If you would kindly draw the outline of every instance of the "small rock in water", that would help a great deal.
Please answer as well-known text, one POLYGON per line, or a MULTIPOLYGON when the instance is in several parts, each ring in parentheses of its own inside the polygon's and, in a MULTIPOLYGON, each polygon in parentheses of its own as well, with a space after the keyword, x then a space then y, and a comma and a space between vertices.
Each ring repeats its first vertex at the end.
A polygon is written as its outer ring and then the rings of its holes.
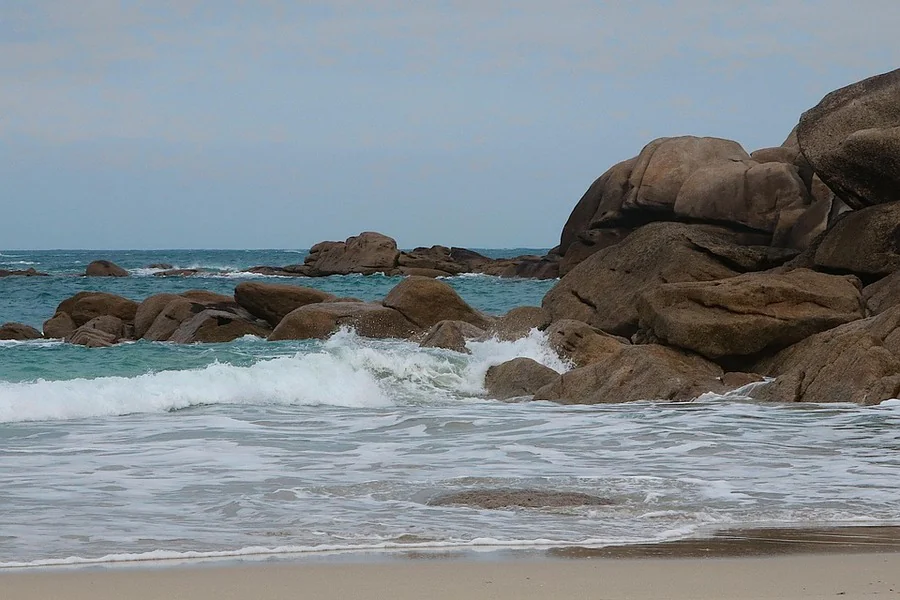
POLYGON ((580 506, 605 506, 613 503, 610 499, 577 492, 564 492, 529 489, 517 489, 495 488, 493 489, 475 489, 443 494, 429 500, 427 504, 433 506, 459 505, 489 509, 497 509, 509 507, 538 508, 580 506))

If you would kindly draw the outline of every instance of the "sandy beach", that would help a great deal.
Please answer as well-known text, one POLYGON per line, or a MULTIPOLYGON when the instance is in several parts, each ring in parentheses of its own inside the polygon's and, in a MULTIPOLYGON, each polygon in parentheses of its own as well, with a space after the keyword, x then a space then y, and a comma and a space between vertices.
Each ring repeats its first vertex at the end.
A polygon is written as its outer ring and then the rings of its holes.
POLYGON ((811 530, 772 529, 734 531, 703 539, 652 545, 593 550, 572 548, 544 554, 526 554, 519 560, 477 557, 473 555, 406 553, 401 560, 372 556, 373 562, 346 561, 324 562, 206 563, 193 566, 164 566, 11 571, 0 574, 1 597, 19 600, 109 600, 125 598, 133 600, 270 600, 292 598, 343 599, 517 599, 570 598, 700 600, 744 599, 873 598, 900 598, 900 555, 897 551, 897 527, 848 527, 811 530))
POLYGON ((891 598, 900 596, 900 554, 832 555, 701 559, 605 559, 502 562, 479 562, 447 560, 365 564, 288 564, 217 567, 65 571, 11 573, 0 575, 3 597, 18 600, 109 600, 127 598, 133 600, 268 600, 294 598, 340 599, 359 598, 403 600, 408 599, 518 599, 570 598, 704 600, 780 598, 785 600, 815 598, 891 598))

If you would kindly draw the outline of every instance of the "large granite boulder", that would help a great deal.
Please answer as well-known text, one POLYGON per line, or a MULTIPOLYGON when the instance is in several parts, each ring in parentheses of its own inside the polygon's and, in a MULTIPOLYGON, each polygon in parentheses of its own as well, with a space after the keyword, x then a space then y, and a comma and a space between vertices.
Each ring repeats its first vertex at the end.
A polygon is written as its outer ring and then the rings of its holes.
POLYGON ((129 276, 129 272, 109 260, 97 260, 88 264, 84 276, 111 277, 124 277, 129 276))
POLYGON ((859 281, 856 277, 828 275, 804 269, 797 269, 783 274, 765 273, 751 273, 716 281, 669 283, 650 289, 639 298, 638 307, 641 328, 649 329, 656 338, 668 344, 693 351, 713 359, 730 356, 744 356, 781 349, 814 334, 864 317, 859 281))
POLYGON ((188 321, 205 309, 206 305, 178 295, 175 299, 169 301, 166 305, 157 315, 151 324, 140 337, 150 341, 168 341, 183 322, 188 321))
POLYGON ((787 218, 793 222, 811 203, 808 191, 795 166, 777 162, 759 163, 751 160, 735 161, 712 162, 695 170, 681 186, 674 204, 674 211, 677 216, 700 221, 729 223, 773 234, 779 226, 786 228, 781 222, 787 218))
POLYGON ((270 334, 271 330, 247 315, 232 311, 209 308, 205 309, 180 323, 168 340, 177 343, 220 343, 229 342, 241 337, 248 335, 266 338, 270 334))
POLYGON ((408 338, 422 329, 409 321, 398 311, 376 303, 352 302, 327 302, 307 305, 296 309, 284 317, 268 338, 271 341, 305 339, 325 339, 343 326, 353 328, 359 336, 375 338, 408 338))
POLYGON ((549 313, 541 307, 531 306, 522 306, 511 309, 508 313, 496 318, 491 324, 488 333, 503 341, 511 341, 526 337, 534 329, 541 331, 545 330, 550 324, 551 320, 549 313))
POLYGON ((566 319, 553 322, 546 330, 550 346, 564 359, 576 367, 582 367, 601 360, 611 354, 619 352, 623 345, 630 343, 626 339, 608 334, 592 327, 584 322, 566 319))
POLYGON ((392 289, 381 303, 386 307, 397 311, 418 328, 426 329, 443 320, 463 321, 485 330, 490 325, 490 319, 467 304, 452 287, 442 281, 421 277, 408 277, 392 289))
POLYGON ((532 395, 539 389, 552 382, 559 376, 556 371, 529 358, 519 357, 491 367, 487 371, 484 384, 488 397, 501 400, 532 395))
POLYGON ((400 254, 395 240, 382 234, 374 232, 364 232, 343 242, 322 242, 313 246, 305 260, 305 264, 317 275, 344 275, 354 273, 368 275, 380 272, 391 275, 395 272, 400 254))
POLYGON ((161 312, 173 301, 182 297, 176 294, 166 293, 160 293, 148 297, 141 302, 136 311, 134 319, 134 335, 136 339, 143 338, 161 312))
POLYGON ((65 312, 57 312, 54 316, 44 322, 42 327, 44 337, 48 338, 59 339, 66 338, 75 331, 76 326, 70 315, 65 312))
POLYGON ((7 340, 24 341, 36 339, 40 339, 43 335, 38 330, 30 326, 14 322, 7 322, 0 326, 0 340, 7 340))
POLYGON ((580 263, 593 254, 605 248, 619 243, 634 230, 629 227, 611 227, 600 229, 589 229, 578 234, 575 239, 569 246, 559 265, 559 276, 564 276, 580 263))
POLYGON ((750 395, 760 400, 784 402, 852 402, 869 405, 900 396, 900 306, 895 306, 876 316, 852 322, 812 336, 757 363, 755 371, 776 379, 772 382, 756 389, 750 395))
POLYGON ((109 315, 117 317, 127 323, 133 323, 139 303, 134 301, 114 294, 103 292, 89 292, 79 292, 59 304, 55 314, 66 313, 70 315, 76 327, 83 325, 95 317, 109 315))
POLYGON ((641 227, 618 244, 595 253, 563 277, 544 297, 543 306, 555 320, 564 319, 580 320, 609 333, 629 337, 638 329, 637 298, 645 292, 665 283, 723 279, 744 272, 762 270, 776 266, 793 255, 766 248, 737 246, 729 241, 728 234, 708 226, 661 222, 641 227))
POLYGON ((274 327, 280 322, 282 318, 295 309, 309 304, 334 301, 335 296, 323 291, 306 287, 256 282, 242 282, 235 287, 234 298, 237 303, 255 316, 264 320, 274 327))
POLYGON ((869 78, 832 92, 825 96, 819 104, 802 115, 797 129, 798 145, 811 166, 828 187, 851 207, 858 208, 900 200, 900 90, 900 69, 869 78))
POLYGON ((862 297, 866 312, 866 316, 871 316, 879 314, 891 308, 900 304, 900 270, 895 272, 862 289, 862 297))
POLYGON ((467 322, 446 320, 433 325, 424 335, 419 346, 447 349, 462 353, 471 353, 466 346, 467 341, 484 337, 485 331, 467 322))
POLYGON ((844 214, 825 234, 819 242, 814 254, 814 263, 819 268, 832 271, 858 274, 865 280, 883 276, 900 269, 900 203, 891 203, 872 206, 844 214))
POLYGON ((596 362, 564 373, 535 393, 534 400, 547 400, 567 404, 589 404, 616 403, 645 400, 689 401, 707 392, 722 392, 726 389, 722 381, 724 374, 719 366, 699 356, 675 349, 657 345, 622 345, 619 351, 605 355, 596 362))
POLYGON ((129 326, 119 318, 111 315, 103 315, 94 318, 76 329, 71 335, 66 338, 66 342, 91 347, 105 347, 110 346, 130 337, 129 326))

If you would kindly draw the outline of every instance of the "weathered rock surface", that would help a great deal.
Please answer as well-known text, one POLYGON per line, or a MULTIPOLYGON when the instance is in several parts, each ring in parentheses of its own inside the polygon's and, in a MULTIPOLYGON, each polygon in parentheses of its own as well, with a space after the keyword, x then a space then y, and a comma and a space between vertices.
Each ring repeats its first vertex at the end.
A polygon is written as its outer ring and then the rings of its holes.
POLYGON ((650 330, 656 338, 668 344, 693 351, 713 359, 729 356, 743 356, 781 349, 814 334, 864 317, 859 281, 856 277, 828 275, 804 269, 798 269, 783 274, 751 273, 716 281, 671 283, 658 286, 648 291, 639 298, 638 309, 641 327, 650 330))
POLYGON ((760 362, 756 367, 757 372, 776 378, 773 382, 754 390, 752 397, 762 400, 784 402, 852 402, 869 405, 900 396, 900 307, 896 306, 876 316, 846 324, 810 337, 760 362))
POLYGON ((237 303, 255 316, 264 320, 274 327, 289 313, 299 307, 320 302, 333 302, 336 298, 332 294, 311 288, 296 286, 255 282, 242 282, 235 287, 234 298, 237 303))
POLYGON ((632 232, 634 228, 614 227, 615 228, 592 229, 579 233, 576 238, 569 246, 559 265, 559 275, 564 276, 578 264, 582 262, 589 256, 603 249, 616 244, 620 242, 632 232))
POLYGON ((364 232, 359 235, 351 237, 343 242, 322 242, 313 246, 305 260, 305 264, 317 275, 343 275, 352 273, 371 274, 381 272, 392 275, 398 265, 399 251, 395 240, 382 234, 374 232, 364 232))
POLYGON ((485 335, 485 331, 469 323, 461 321, 444 320, 437 323, 428 330, 420 342, 420 346, 447 349, 462 353, 471 353, 466 346, 466 340, 479 339, 485 335))
POLYGON ((610 333, 630 337, 638 327, 637 298, 644 293, 665 283, 723 279, 745 272, 773 268, 794 254, 780 255, 775 249, 743 247, 732 244, 726 234, 718 235, 715 229, 703 226, 664 222, 649 224, 637 230, 618 244, 595 253, 568 273, 544 297, 543 306, 555 320, 566 319, 580 320, 610 333))
POLYGON ((862 289, 862 297, 866 312, 866 316, 871 316, 879 314, 891 308, 900 304, 900 270, 895 272, 862 289))
POLYGON ((873 206, 845 214, 827 231, 819 242, 814 254, 815 265, 819 268, 833 271, 858 274, 864 278, 868 276, 880 277, 900 269, 900 202, 873 206))
POLYGON ((77 328, 98 316, 111 315, 119 318, 128 323, 133 322, 137 311, 138 303, 134 301, 117 295, 104 292, 79 292, 65 300, 57 307, 56 314, 63 313, 68 313, 77 328))
POLYGON ((142 338, 151 341, 168 341, 183 322, 188 321, 206 308, 205 304, 191 300, 182 296, 178 296, 166 304, 153 321, 149 328, 143 333, 142 338))
POLYGON ((76 329, 66 340, 67 342, 92 347, 104 347, 109 346, 129 337, 126 324, 120 318, 109 315, 103 315, 94 318, 76 329))
POLYGON ((488 397, 503 400, 512 398, 532 395, 539 389, 555 380, 559 375, 556 371, 539 363, 533 359, 521 357, 490 367, 487 371, 484 384, 488 397))
POLYGON ((124 277, 129 276, 129 272, 109 260, 97 260, 88 264, 85 272, 85 276, 114 277, 124 277))
POLYGON ((228 342, 247 335, 251 335, 266 338, 271 330, 234 312, 224 310, 207 308, 181 323, 168 340, 177 343, 195 343, 199 342, 212 343, 221 343, 228 342))
POLYGON ((375 303, 351 302, 331 302, 311 304, 296 309, 284 317, 269 337, 270 341, 297 339, 325 339, 343 326, 352 327, 359 336, 377 338, 407 338, 422 329, 406 319, 400 312, 375 303))
POLYGON ((508 313, 494 319, 489 328, 488 333, 503 341, 513 341, 525 337, 534 329, 542 331, 549 326, 551 321, 549 313, 541 307, 527 306, 512 308, 508 313))
POLYGON ((452 287, 442 281, 420 277, 409 277, 393 288, 384 299, 382 303, 385 307, 395 310, 420 329, 426 329, 443 320, 464 321, 485 330, 490 324, 490 320, 467 304, 452 287))
POLYGON ((577 367, 582 367, 601 360, 612 354, 619 352, 623 346, 629 344, 628 340, 602 332, 581 321, 562 319, 551 324, 546 331, 550 346, 564 359, 569 361, 577 367))
POLYGON ((175 294, 165 293, 160 293, 148 297, 139 304, 134 317, 134 334, 136 339, 142 338, 153 324, 156 319, 169 303, 181 297, 175 294))
POLYGON ((25 341, 42 338, 42 334, 36 329, 30 326, 21 323, 13 322, 7 322, 0 326, 0 340, 8 340, 25 341))
POLYGON ((830 189, 850 206, 856 209, 900 200, 900 101, 900 69, 869 78, 832 92, 825 96, 820 103, 802 115, 797 130, 800 149, 814 170, 830 189))
POLYGON ((598 361, 583 367, 564 373, 535 393, 534 400, 548 400, 568 404, 593 404, 626 402, 644 400, 689 401, 707 392, 721 392, 726 390, 722 380, 724 373, 719 366, 699 356, 675 349, 657 345, 623 345, 620 350, 601 357, 598 361))
POLYGON ((601 506, 613 504, 610 499, 576 492, 564 492, 530 489, 487 488, 489 489, 475 489, 443 494, 429 500, 428 504, 434 506, 443 506, 456 505, 487 509, 497 509, 513 507, 528 508, 546 508, 580 506, 601 506))
POLYGON ((57 312, 55 315, 43 323, 43 333, 45 338, 61 339, 65 338, 72 334, 75 330, 76 326, 70 315, 65 312, 57 312))

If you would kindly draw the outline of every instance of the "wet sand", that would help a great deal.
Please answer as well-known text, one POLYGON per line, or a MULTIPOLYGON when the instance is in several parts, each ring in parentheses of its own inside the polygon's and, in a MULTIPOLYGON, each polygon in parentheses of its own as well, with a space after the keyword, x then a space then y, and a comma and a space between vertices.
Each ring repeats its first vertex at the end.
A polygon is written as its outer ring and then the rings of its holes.
POLYGON ((71 599, 76 600, 177 600, 262 600, 295 598, 452 599, 515 599, 562 598, 706 600, 723 599, 900 598, 900 529, 891 527, 861 527, 812 530, 748 530, 727 532, 708 539, 617 549, 561 549, 516 560, 505 558, 494 560, 454 555, 429 555, 405 554, 402 561, 373 558, 373 562, 272 561, 258 564, 235 563, 172 567, 13 571, 0 574, 0 597, 27 600, 71 599))

